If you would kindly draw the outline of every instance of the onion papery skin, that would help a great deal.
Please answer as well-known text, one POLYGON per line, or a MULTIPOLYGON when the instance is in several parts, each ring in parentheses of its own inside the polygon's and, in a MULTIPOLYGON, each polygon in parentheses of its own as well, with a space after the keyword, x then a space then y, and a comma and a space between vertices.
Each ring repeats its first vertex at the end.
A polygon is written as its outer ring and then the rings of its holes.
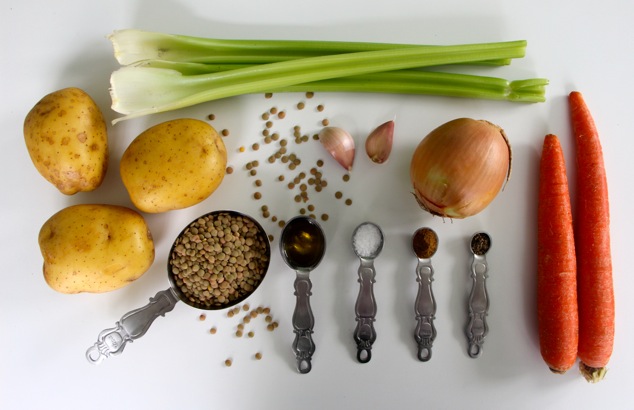
POLYGON ((456 219, 462 219, 477 214, 487 207, 498 194, 510 177, 512 156, 510 144, 502 128, 488 121, 465 118, 459 118, 441 125, 429 133, 419 144, 415 150, 410 164, 410 176, 416 199, 422 208, 434 215, 456 219))

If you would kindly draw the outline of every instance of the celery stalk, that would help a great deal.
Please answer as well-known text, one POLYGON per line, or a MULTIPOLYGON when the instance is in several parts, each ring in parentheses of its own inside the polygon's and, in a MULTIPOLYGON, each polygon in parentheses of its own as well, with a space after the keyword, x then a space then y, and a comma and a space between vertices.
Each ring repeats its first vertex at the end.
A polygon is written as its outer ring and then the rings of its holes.
POLYGON ((519 58, 524 56, 526 41, 507 42, 446 46, 421 46, 310 57, 198 75, 184 75, 172 69, 136 66, 123 67, 113 73, 111 79, 112 109, 126 115, 114 121, 181 108, 208 101, 243 94, 262 92, 322 80, 388 71, 469 62, 484 61, 501 58, 519 58))
MULTIPOLYGON (((179 62, 214 64, 260 64, 291 60, 300 58, 368 51, 422 47, 435 48, 444 46, 383 43, 300 40, 257 40, 217 39, 151 32, 133 29, 114 31, 108 38, 112 42, 115 56, 121 65, 130 65, 146 60, 163 60, 179 62)), ((494 65, 509 65, 511 58, 494 58, 490 60, 471 62, 472 63, 494 65)))
MULTIPOLYGON (((549 82, 544 78, 510 81, 501 78, 485 76, 418 70, 410 69, 338 78, 294 85, 277 89, 266 90, 270 92, 302 92, 307 91, 330 92, 360 92, 433 95, 526 102, 545 102, 545 87, 549 82)), ((249 65, 227 64, 211 64, 187 63, 157 60, 152 60, 139 63, 144 67, 167 68, 175 70, 185 75, 197 75, 245 67, 249 65)))

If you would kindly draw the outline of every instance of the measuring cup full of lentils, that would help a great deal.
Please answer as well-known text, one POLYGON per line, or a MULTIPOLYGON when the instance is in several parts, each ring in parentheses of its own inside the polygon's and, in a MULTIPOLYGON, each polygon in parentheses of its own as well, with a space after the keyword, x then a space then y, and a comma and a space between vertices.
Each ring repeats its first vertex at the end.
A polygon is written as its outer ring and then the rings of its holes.
POLYGON ((128 342, 142 337, 155 319, 172 310, 177 302, 181 301, 194 308, 208 310, 218 310, 228 308, 240 303, 249 297, 261 284, 269 267, 271 252, 268 236, 260 224, 255 219, 236 211, 222 210, 208 213, 197 218, 188 224, 177 237, 170 250, 167 269, 170 288, 157 293, 146 306, 134 310, 124 315, 114 328, 106 329, 99 334, 97 342, 87 350, 86 355, 88 361, 95 364, 112 355, 120 354, 128 342))

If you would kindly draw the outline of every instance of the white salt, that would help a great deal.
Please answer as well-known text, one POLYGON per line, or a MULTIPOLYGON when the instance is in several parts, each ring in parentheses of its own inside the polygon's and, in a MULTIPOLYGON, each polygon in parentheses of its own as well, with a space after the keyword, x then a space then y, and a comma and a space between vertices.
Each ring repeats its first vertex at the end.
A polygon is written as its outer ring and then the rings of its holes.
POLYGON ((356 230, 353 237, 353 248, 358 256, 366 258, 376 256, 377 252, 382 245, 383 236, 379 227, 371 223, 363 223, 356 230))

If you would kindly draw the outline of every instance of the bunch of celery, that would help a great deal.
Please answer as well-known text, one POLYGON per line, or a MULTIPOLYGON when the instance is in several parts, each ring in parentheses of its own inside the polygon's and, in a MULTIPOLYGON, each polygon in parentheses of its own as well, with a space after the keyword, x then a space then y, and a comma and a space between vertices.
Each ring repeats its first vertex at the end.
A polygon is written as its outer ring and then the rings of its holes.
POLYGON ((526 41, 519 41, 442 46, 322 41, 262 40, 222 40, 130 30, 120 30, 110 35, 116 57, 122 67, 111 75, 112 109, 124 115, 115 121, 181 108, 212 100, 249 93, 268 92, 323 91, 426 94, 530 102, 541 102, 545 100, 545 87, 549 81, 540 78, 514 81, 493 77, 419 70, 425 67, 453 64, 505 65, 525 55, 526 41))

